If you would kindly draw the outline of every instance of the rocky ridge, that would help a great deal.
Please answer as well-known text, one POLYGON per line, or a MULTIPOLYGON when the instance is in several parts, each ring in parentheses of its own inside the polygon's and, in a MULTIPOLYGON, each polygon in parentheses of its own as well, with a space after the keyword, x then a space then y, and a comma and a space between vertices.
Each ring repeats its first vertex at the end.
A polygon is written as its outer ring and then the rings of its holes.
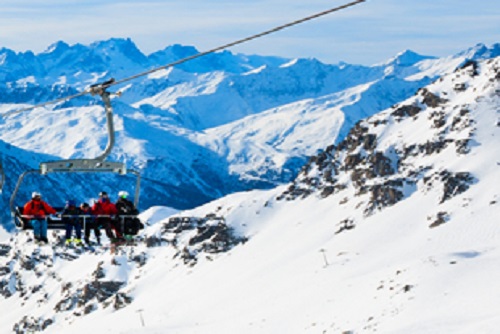
MULTIPOLYGON (((312 157, 302 169, 296 180, 277 198, 283 200, 294 200, 311 196, 328 197, 335 194, 339 196, 346 195, 340 204, 345 204, 353 198, 362 199, 357 208, 362 209, 367 216, 410 197, 417 191, 424 192, 432 188, 441 188, 441 195, 436 200, 441 204, 466 191, 476 182, 475 176, 467 170, 447 165, 448 157, 462 161, 470 158, 475 145, 476 117, 485 112, 494 113, 495 106, 500 105, 500 58, 480 62, 472 61, 467 62, 453 73, 418 91, 415 96, 381 113, 358 122, 338 145, 332 145, 319 154, 312 157)), ((435 227, 449 218, 446 212, 436 213, 435 227)), ((492 125, 499 127, 497 110, 497 118, 492 125)))

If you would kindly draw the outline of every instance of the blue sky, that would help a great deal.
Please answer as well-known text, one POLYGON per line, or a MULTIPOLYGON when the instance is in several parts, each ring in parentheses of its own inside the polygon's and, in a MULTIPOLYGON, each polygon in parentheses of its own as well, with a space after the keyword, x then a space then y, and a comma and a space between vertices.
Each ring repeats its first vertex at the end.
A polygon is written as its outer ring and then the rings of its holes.
MULTIPOLYGON (((203 51, 345 3, 350 1, 329 0, 188 0, 147 0, 143 1, 93 0, 2 0, 0 6, 0 46, 19 51, 31 50, 37 53, 43 51, 53 42, 63 40, 70 44, 80 43, 85 44, 113 37, 130 37, 144 53, 148 54, 175 43, 194 46, 203 51)), ((356 6, 229 49, 237 53, 315 58, 328 63, 336 63, 340 61, 369 65, 385 61, 403 50, 410 49, 422 54, 440 56, 450 55, 479 43, 491 44, 500 42, 500 0, 471 0, 368 0, 356 6)))

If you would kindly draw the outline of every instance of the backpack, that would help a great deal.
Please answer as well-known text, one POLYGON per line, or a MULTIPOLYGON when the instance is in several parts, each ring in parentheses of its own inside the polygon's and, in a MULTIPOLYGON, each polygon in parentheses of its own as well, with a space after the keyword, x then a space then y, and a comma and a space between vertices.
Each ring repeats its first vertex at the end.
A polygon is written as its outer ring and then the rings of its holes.
POLYGON ((139 213, 132 202, 125 199, 121 199, 117 202, 116 206, 119 214, 122 214, 135 215, 139 213))
POLYGON ((139 230, 144 228, 144 224, 137 218, 130 218, 125 220, 124 233, 126 235, 136 235, 139 231, 139 230))

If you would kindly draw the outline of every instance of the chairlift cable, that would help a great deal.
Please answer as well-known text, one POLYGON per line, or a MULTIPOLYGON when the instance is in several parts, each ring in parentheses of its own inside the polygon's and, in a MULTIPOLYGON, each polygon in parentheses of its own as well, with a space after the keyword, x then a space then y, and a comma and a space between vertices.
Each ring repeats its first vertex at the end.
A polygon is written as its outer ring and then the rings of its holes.
MULTIPOLYGON (((254 35, 199 53, 173 62, 159 67, 148 70, 126 78, 105 83, 99 86, 104 90, 109 87, 133 80, 156 72, 162 70, 184 63, 194 59, 226 49, 273 33, 298 24, 318 18, 322 16, 348 8, 366 1, 367 0, 358 0, 326 10, 288 23, 254 35)), ((93 93, 93 89, 87 89, 79 93, 43 103, 0 114, 4 117, 24 112, 40 107, 70 100, 84 95, 93 93)))
POLYGON ((321 12, 315 14, 277 27, 233 42, 202 52, 196 54, 179 60, 160 67, 149 70, 129 77, 124 79, 118 80, 105 87, 119 84, 165 69, 178 65, 197 58, 241 44, 273 33, 298 24, 341 10, 366 1, 367 0, 356 0, 356 1, 321 12))
POLYGON ((20 113, 49 105, 74 99, 81 96, 85 95, 89 93, 90 92, 86 90, 75 94, 50 101, 38 104, 28 107, 23 108, 16 110, 10 111, 2 114, 0 115, 4 117, 20 113))

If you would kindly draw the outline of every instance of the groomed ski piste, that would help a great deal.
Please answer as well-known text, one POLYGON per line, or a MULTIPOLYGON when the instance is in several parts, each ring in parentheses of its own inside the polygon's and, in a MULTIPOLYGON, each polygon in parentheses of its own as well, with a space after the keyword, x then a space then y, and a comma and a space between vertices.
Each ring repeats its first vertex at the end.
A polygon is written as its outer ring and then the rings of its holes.
POLYGON ((498 144, 500 125, 500 61, 499 57, 486 61, 472 62, 419 91, 415 96, 357 124, 343 141, 312 158, 293 183, 270 190, 235 193, 190 211, 176 212, 164 207, 152 207, 141 215, 147 226, 137 238, 137 246, 119 247, 114 254, 104 247, 91 251, 65 248, 50 234, 51 245, 39 247, 29 242, 30 232, 20 232, 0 246, 0 277, 2 318, 0 332, 35 332, 42 329, 50 333, 292 333, 496 333, 500 323, 498 296, 500 292, 500 230, 498 219, 500 212, 500 148, 498 144))

